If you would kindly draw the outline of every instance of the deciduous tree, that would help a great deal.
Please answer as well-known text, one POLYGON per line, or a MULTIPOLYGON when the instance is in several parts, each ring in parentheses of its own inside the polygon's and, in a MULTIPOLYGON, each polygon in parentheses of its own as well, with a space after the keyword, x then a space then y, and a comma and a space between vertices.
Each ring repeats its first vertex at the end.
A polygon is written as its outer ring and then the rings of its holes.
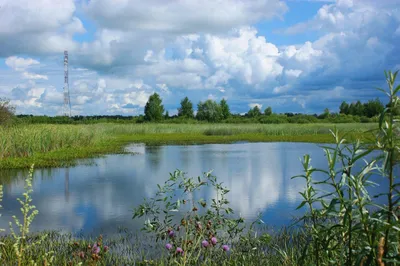
POLYGON ((217 122, 221 120, 222 118, 221 108, 219 104, 214 101, 209 99, 210 100, 208 100, 204 102, 199 102, 198 107, 196 118, 200 120, 206 120, 210 122, 217 122))
POLYGON ((6 124, 10 122, 14 116, 15 111, 15 107, 11 105, 9 100, 4 98, 0 98, 0 125, 2 125, 6 124))
POLYGON ((272 108, 271 107, 267 107, 264 111, 264 113, 267 117, 268 116, 272 115, 272 108))
POLYGON ((257 105, 255 106, 251 109, 248 111, 247 116, 251 117, 251 118, 260 116, 261 115, 261 111, 260 109, 257 105))
POLYGON ((192 102, 187 98, 189 97, 185 97, 181 102, 181 106, 178 110, 178 116, 181 117, 190 118, 194 118, 193 106, 192 102))
POLYGON ((230 117, 231 115, 229 105, 228 105, 226 100, 224 99, 223 98, 220 102, 220 107, 221 111, 222 119, 226 119, 230 117))
POLYGON ((144 117, 146 121, 158 121, 162 120, 164 111, 164 108, 162 104, 162 100, 158 94, 154 92, 154 94, 150 96, 148 101, 145 106, 144 113, 145 113, 145 117, 144 117))

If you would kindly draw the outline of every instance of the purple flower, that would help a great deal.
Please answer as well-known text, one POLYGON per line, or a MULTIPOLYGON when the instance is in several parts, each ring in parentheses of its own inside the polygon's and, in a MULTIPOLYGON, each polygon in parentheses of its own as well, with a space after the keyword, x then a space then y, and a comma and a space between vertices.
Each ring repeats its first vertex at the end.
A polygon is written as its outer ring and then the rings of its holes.
POLYGON ((100 251, 100 247, 99 247, 95 244, 92 249, 92 253, 94 254, 98 254, 100 251))
POLYGON ((227 251, 231 250, 230 249, 228 245, 224 245, 223 244, 222 249, 227 252, 227 251))
POLYGON ((216 237, 212 237, 211 240, 212 244, 215 245, 216 245, 217 241, 217 238, 216 237))
POLYGON ((172 244, 168 243, 167 242, 166 246, 165 246, 167 250, 170 250, 172 248, 172 244))
POLYGON ((169 238, 170 236, 171 238, 174 237, 174 231, 170 230, 172 231, 168 231, 169 238))
POLYGON ((104 246, 104 250, 106 253, 109 249, 109 247, 108 246, 104 246))
POLYGON ((183 249, 179 247, 176 249, 176 253, 184 254, 183 253, 183 249))
POLYGON ((207 240, 203 240, 202 243, 203 248, 204 247, 208 247, 209 246, 209 242, 207 240))

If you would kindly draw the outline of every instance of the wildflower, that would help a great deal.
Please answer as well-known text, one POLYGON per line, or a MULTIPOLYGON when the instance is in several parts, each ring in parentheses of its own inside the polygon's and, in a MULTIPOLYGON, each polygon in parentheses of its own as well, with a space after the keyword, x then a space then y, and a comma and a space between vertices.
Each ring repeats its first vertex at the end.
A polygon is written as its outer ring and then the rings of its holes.
POLYGON ((78 254, 81 259, 84 259, 85 258, 85 254, 82 250, 81 252, 78 253, 80 254, 78 254))
POLYGON ((196 226, 198 230, 202 230, 202 225, 199 221, 198 223, 197 221, 196 226))
POLYGON ((170 238, 174 237, 174 231, 170 230, 168 233, 169 237, 172 237, 170 238))
POLYGON ((228 252, 230 249, 228 245, 223 245, 222 248, 224 251, 228 252))
POLYGON ((100 248, 97 244, 96 242, 93 246, 92 251, 93 254, 98 254, 100 252, 100 248))
POLYGON ((216 237, 212 237, 211 239, 211 243, 214 245, 216 245, 217 241, 217 238, 216 237))
POLYGON ((97 260, 101 258, 100 257, 98 254, 92 254, 92 258, 93 260, 97 260))
POLYGON ((203 248, 204 247, 208 247, 209 245, 208 241, 207 240, 203 240, 202 243, 203 248))
POLYGON ((110 249, 109 248, 108 246, 104 246, 104 252, 106 252, 110 249))
POLYGON ((169 250, 172 248, 172 244, 168 243, 167 243, 165 247, 168 251, 169 250))
POLYGON ((183 249, 179 247, 176 249, 176 253, 184 254, 183 253, 183 249))

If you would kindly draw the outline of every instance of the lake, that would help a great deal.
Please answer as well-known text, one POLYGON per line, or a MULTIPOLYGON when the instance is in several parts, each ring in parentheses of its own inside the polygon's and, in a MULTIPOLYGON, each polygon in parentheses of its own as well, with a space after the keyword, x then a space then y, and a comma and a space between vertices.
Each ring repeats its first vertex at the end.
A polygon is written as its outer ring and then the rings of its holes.
MULTIPOLYGON (((70 168, 36 169, 34 175, 33 190, 33 202, 39 210, 39 214, 32 225, 32 231, 55 229, 67 232, 88 234, 93 233, 100 233, 112 234, 117 232, 118 228, 139 229, 141 225, 140 221, 132 220, 132 209, 142 202, 143 198, 153 196, 157 189, 157 184, 161 184, 168 179, 170 173, 177 169, 187 172, 189 176, 197 176, 210 170, 232 191, 228 195, 233 210, 249 221, 254 220, 259 212, 262 212, 262 219, 267 225, 277 226, 290 224, 292 217, 300 214, 300 211, 294 211, 301 201, 299 193, 304 189, 304 179, 291 179, 291 177, 302 173, 302 166, 299 159, 306 153, 311 155, 313 167, 325 168, 327 164, 323 151, 317 144, 307 143, 235 143, 180 146, 176 145, 160 146, 131 145, 126 148, 138 153, 134 155, 110 155, 92 160, 90 165, 85 164, 70 168)), ((15 199, 22 196, 24 183, 23 179, 27 171, 1 171, 4 188, 3 208, 0 228, 7 228, 12 215, 19 214, 19 204, 15 199), (7 183, 5 176, 13 176, 7 183)), ((214 194, 209 188, 203 195, 207 200, 214 194)), ((378 193, 381 188, 373 188, 372 193, 378 193)), ((378 182, 384 181, 381 177, 378 182)))

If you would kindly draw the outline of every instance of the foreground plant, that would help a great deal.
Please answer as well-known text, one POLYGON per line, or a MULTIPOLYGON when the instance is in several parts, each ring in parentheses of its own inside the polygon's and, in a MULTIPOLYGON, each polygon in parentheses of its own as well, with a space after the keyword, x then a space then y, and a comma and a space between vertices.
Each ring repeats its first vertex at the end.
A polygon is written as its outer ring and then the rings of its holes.
MULTIPOLYGON (((2 202, 3 196, 3 187, 4 186, 0 185, 0 203, 2 202)), ((2 252, 0 248, 0 262, 2 258, 2 252)), ((0 247, 4 245, 5 244, 0 241, 0 247)), ((5 230, 0 228, 0 233, 5 231, 5 230)), ((1 204, 0 206, 0 210, 2 208, 1 204)), ((1 218, 1 214, 0 212, 0 216, 1 218)))
POLYGON ((389 92, 384 91, 389 98, 389 103, 381 115, 375 145, 362 145, 359 140, 348 145, 345 138, 336 131, 332 132, 335 142, 334 147, 324 147, 325 154, 328 162, 328 170, 316 169, 311 166, 311 160, 309 155, 305 155, 303 161, 304 174, 296 177, 301 177, 305 179, 306 185, 305 191, 301 193, 303 200, 299 207, 308 206, 308 211, 301 219, 311 238, 302 255, 302 265, 307 264, 303 261, 309 255, 313 256, 316 265, 338 264, 345 265, 400 265, 400 257, 399 188, 399 184, 394 173, 399 152, 398 133, 398 128, 394 120, 394 113, 399 104, 397 94, 400 89, 400 86, 394 86, 397 73, 385 73, 389 87, 389 92), (377 185, 370 180, 371 175, 379 175, 388 179, 388 186, 385 193, 378 195, 370 195, 368 187, 377 185), (367 160, 367 156, 377 149, 379 149, 382 155, 374 159, 367 160), (378 204, 374 198, 384 195, 388 198, 386 204, 378 204), (314 173, 326 176, 322 180, 313 178, 314 173), (364 166, 359 165, 364 159, 364 166))
MULTIPOLYGON (((32 182, 34 165, 32 165, 30 169, 28 177, 26 178, 24 187, 25 191, 23 194, 23 200, 18 198, 17 200, 21 205, 21 211, 23 218, 22 222, 14 215, 12 217, 16 226, 19 230, 18 235, 15 231, 12 222, 9 223, 10 227, 11 234, 15 241, 14 245, 14 251, 18 261, 18 266, 20 266, 24 260, 26 251, 40 245, 47 236, 48 235, 44 234, 38 240, 27 243, 26 239, 28 235, 30 230, 30 226, 38 212, 35 206, 31 204, 32 200, 31 195, 33 191, 32 186, 32 182)), ((47 252, 45 260, 47 266, 52 260, 51 256, 52 252, 47 252), (51 258, 47 259, 48 255, 51 258)), ((29 263, 34 264, 33 259, 29 263)))
POLYGON ((213 263, 213 258, 227 256, 233 250, 232 243, 239 240, 239 236, 245 231, 244 219, 240 217, 233 218, 233 210, 228 206, 229 202, 225 197, 229 190, 218 183, 216 177, 209 172, 198 178, 188 178, 182 171, 176 170, 166 182, 164 186, 158 186, 158 190, 155 197, 147 200, 141 205, 135 208, 133 218, 145 217, 146 218, 143 230, 156 236, 156 240, 164 242, 165 246, 170 262, 183 265, 188 264, 192 264, 198 261, 213 263), (210 201, 196 197, 206 185, 212 187, 215 193, 216 197, 210 201))

